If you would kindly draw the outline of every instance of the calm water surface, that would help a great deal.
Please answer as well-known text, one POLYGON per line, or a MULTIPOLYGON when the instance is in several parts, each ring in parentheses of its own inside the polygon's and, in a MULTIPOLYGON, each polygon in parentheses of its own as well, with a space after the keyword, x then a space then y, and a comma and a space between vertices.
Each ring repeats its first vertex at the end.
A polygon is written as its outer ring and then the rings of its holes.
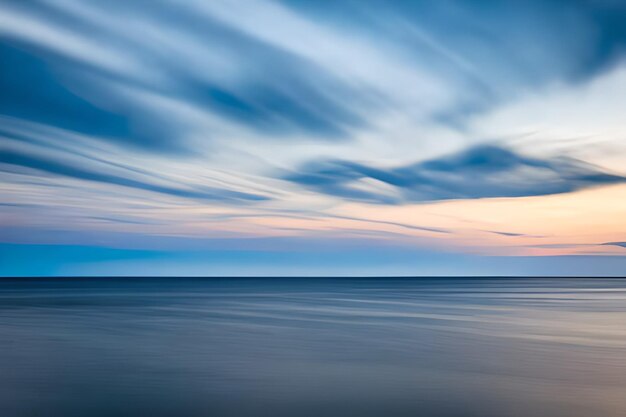
POLYGON ((73 279, 0 281, 0 417, 197 416, 340 416, 613 417, 626 417, 626 280, 604 279, 73 279))

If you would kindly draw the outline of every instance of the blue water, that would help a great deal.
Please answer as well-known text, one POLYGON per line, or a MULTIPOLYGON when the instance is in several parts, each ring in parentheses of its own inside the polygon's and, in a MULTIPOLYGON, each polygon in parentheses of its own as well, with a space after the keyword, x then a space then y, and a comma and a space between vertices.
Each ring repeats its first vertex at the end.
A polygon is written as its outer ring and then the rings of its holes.
POLYGON ((0 417, 198 416, 338 416, 605 417, 626 417, 626 280, 610 279, 203 279, 140 279, 0 280, 0 417))

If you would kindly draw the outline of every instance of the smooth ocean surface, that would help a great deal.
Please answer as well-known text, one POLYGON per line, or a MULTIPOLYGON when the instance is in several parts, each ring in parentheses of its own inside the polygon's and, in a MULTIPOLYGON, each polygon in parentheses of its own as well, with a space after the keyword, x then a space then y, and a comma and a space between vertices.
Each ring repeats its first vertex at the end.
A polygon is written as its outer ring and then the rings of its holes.
POLYGON ((626 279, 473 279, 469 278, 397 279, 235 279, 70 279, 0 280, 0 417, 198 416, 338 416, 607 417, 626 417, 626 279))

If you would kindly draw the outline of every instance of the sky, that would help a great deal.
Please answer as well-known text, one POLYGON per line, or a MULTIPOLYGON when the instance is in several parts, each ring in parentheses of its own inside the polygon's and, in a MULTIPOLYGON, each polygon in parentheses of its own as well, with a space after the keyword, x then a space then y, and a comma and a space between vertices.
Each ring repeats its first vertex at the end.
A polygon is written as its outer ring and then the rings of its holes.
POLYGON ((626 275, 626 3, 620 0, 460 1, 155 0, 5 0, 0 3, 0 276, 122 275, 285 276, 408 275, 626 275))

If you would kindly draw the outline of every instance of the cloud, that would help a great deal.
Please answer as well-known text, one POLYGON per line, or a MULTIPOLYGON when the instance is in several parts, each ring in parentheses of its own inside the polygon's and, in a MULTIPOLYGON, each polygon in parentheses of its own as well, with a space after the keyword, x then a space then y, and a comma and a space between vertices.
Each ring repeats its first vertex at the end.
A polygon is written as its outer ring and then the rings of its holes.
POLYGON ((0 54, 4 63, 0 68, 0 88, 3 92, 0 98, 0 110, 2 114, 34 120, 81 132, 92 132, 96 131, 100 134, 110 136, 125 136, 130 134, 128 121, 123 117, 99 108, 78 95, 73 93, 59 82, 45 62, 23 51, 0 44, 0 54))
POLYGON ((367 223, 388 225, 395 226, 407 229, 414 230, 429 232, 447 234, 452 232, 449 229, 434 227, 417 226, 399 222, 389 221, 380 220, 368 219, 357 217, 337 215, 327 215, 326 217, 338 219, 350 220, 367 223))
MULTIPOLYGON (((72 165, 71 163, 34 155, 30 155, 16 151, 6 150, 0 150, 0 164, 16 167, 29 168, 45 172, 50 174, 68 177, 86 181, 102 183, 140 190, 153 192, 183 198, 210 201, 260 201, 269 199, 264 196, 230 190, 207 187, 197 188, 186 188, 163 185, 116 175, 79 166, 72 165)), ((11 172, 9 168, 0 166, 0 170, 11 172)))
POLYGON ((213 116, 222 123, 241 126, 260 136, 313 135, 323 140, 344 139, 352 127, 365 125, 365 119, 359 115, 357 103, 363 103, 362 93, 341 82, 336 76, 302 56, 256 38, 218 20, 210 14, 200 14, 191 8, 160 1, 137 14, 136 6, 121 2, 96 2, 84 4, 61 1, 26 5, 8 3, 0 6, 0 52, 4 63, 0 76, 0 87, 4 93, 0 99, 0 113, 137 146, 146 150, 167 152, 189 150, 188 133, 200 130, 208 137, 212 137, 205 124, 199 124, 161 107, 133 100, 128 91, 173 99, 213 116))
POLYGON ((0 52, 2 58, 0 113, 85 133, 154 151, 194 150, 187 136, 198 132, 214 140, 216 126, 192 120, 165 108, 129 98, 128 90, 176 100, 216 118, 216 123, 245 128, 259 139, 278 136, 294 139, 304 136, 326 141, 350 138, 396 112, 409 113, 411 119, 431 118, 450 124, 456 114, 481 111, 524 90, 540 86, 554 79, 583 80, 601 70, 623 49, 626 34, 619 24, 624 9, 605 4, 526 2, 485 10, 485 6, 452 1, 437 4, 354 2, 320 6, 313 3, 261 1, 191 1, 181 4, 164 0, 149 2, 104 1, 80 2, 63 1, 5 2, 0 6, 0 52))
POLYGON ((533 234, 519 233, 502 231, 494 230, 482 230, 482 231, 495 234, 497 235, 509 237, 514 237, 514 238, 518 237, 539 238, 544 238, 548 236, 542 235, 533 234))
POLYGON ((299 171, 283 176, 287 180, 318 192, 346 199, 373 203, 394 204, 460 199, 533 196, 565 193, 599 185, 612 184, 626 181, 625 177, 602 172, 597 168, 572 159, 564 158, 541 159, 524 156, 506 148, 490 145, 481 145, 456 154, 396 168, 385 169, 350 161, 340 160, 321 161, 305 164, 299 171), (386 192, 381 192, 371 185, 372 180, 387 187, 386 192))
POLYGON ((603 245, 612 246, 616 246, 626 248, 626 242, 608 242, 606 243, 601 244, 603 245))
MULTIPOLYGON (((480 239, 515 245, 539 236, 526 222, 496 221, 487 214, 458 219, 475 204, 498 210, 496 201, 451 203, 456 218, 443 215, 438 207, 391 207, 416 202, 555 194, 623 181, 624 94, 626 37, 624 2, 609 0, 600 1, 438 2, 243 0, 134 1, 0 0, 0 216, 25 243, 49 232, 51 243, 72 228, 99 242, 107 232, 121 232, 109 240, 141 248, 142 240, 132 241, 122 232, 131 231, 137 235, 182 236, 172 247, 193 236, 267 237, 292 235, 326 237, 322 245, 305 248, 314 253, 339 236, 377 237, 373 253, 382 241, 411 242, 426 235, 427 244, 456 249, 469 241, 474 249, 480 239), (506 138, 495 145, 472 148, 480 138, 506 138), (547 155, 566 154, 602 167, 547 155), (391 206, 338 203, 346 200, 391 206)), ((620 210, 618 193, 592 203, 612 213, 620 210)), ((562 209, 574 217, 587 215, 579 199, 562 209)), ((596 241, 611 241, 618 235, 593 231, 596 241)), ((513 210, 530 213, 528 201, 517 201, 513 210)), ((531 213, 540 220, 551 210, 541 207, 531 213)), ((540 231, 558 243, 562 232, 540 231)), ((598 209, 585 220, 597 219, 608 221, 598 209)), ((269 242, 259 240, 251 250, 262 250, 269 242)), ((79 240, 76 235, 67 234, 65 244, 79 240)), ((297 247, 299 242, 291 239, 284 247, 297 247)), ((575 223, 563 223, 573 232, 575 223)))

